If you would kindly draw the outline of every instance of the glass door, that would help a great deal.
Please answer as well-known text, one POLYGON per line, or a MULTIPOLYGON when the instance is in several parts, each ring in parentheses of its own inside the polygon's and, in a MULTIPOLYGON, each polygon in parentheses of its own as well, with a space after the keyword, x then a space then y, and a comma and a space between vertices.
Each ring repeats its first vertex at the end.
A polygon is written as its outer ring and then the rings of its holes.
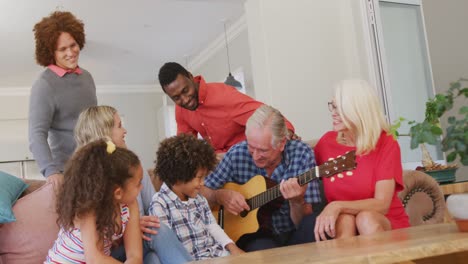
MULTIPOLYGON (((368 0, 373 9, 374 43, 379 55, 379 73, 381 78, 383 99, 388 117, 391 122, 403 117, 409 120, 423 121, 424 117, 425 103, 429 98, 434 96, 434 89, 428 49, 420 0, 388 1, 368 0)), ((410 150, 409 125, 403 125, 398 131, 404 135, 399 137, 403 163, 407 163, 407 168, 414 168, 421 159, 420 149, 410 150)), ((443 156, 439 146, 428 146, 429 152, 435 160, 442 160, 443 156)))

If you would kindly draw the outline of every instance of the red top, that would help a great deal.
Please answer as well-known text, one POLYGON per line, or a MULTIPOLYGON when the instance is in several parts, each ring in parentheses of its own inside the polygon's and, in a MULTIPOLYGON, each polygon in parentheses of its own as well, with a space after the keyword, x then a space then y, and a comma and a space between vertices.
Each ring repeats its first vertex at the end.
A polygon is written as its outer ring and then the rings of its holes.
MULTIPOLYGON (((199 84, 199 105, 197 109, 193 111, 188 110, 176 105, 175 111, 177 126, 177 133, 190 133, 196 136, 198 133, 213 146, 216 152, 227 152, 229 148, 245 139, 245 126, 248 119, 258 107, 264 104, 240 92, 234 88, 223 83, 206 83, 202 76, 197 76, 193 80, 199 84)), ((290 122, 286 120, 287 128, 294 132, 294 128, 290 122)))
MULTIPOLYGON (((376 182, 382 180, 391 179, 395 179, 395 191, 386 217, 390 220, 393 229, 409 227, 409 219, 400 200, 396 194, 403 189, 402 170, 400 148, 396 140, 390 135, 383 131, 378 141, 375 149, 368 154, 356 156, 357 168, 351 171, 341 173, 328 178, 323 178, 324 191, 328 202, 337 201, 350 201, 374 198, 376 182)), ((321 165, 329 159, 334 158, 356 148, 347 146, 340 144, 336 141, 337 135, 336 131, 329 131, 318 142, 314 150, 317 164, 321 165)))

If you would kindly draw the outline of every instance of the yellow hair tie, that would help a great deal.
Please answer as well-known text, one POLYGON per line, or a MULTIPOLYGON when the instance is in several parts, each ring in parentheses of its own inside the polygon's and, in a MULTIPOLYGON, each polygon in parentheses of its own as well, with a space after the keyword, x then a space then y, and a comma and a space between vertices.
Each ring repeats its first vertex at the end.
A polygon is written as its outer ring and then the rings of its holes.
POLYGON ((106 150, 108 154, 112 154, 116 149, 116 146, 112 141, 108 140, 110 141, 106 141, 107 146, 106 149, 106 150))

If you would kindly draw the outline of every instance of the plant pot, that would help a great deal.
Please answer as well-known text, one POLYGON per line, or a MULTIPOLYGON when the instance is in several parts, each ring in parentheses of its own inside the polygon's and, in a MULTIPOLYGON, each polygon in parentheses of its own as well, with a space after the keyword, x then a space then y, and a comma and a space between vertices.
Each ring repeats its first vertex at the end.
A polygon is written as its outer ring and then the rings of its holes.
POLYGON ((447 208, 449 212, 452 216, 456 223, 459 230, 464 232, 468 232, 468 196, 467 192, 462 194, 453 194, 448 196, 446 202, 447 208))
POLYGON ((458 219, 454 218, 455 221, 459 230, 459 231, 464 232, 468 232, 468 220, 464 219, 458 219))
POLYGON ((438 170, 426 171, 422 171, 427 174, 428 174, 432 177, 438 182, 440 183, 445 182, 451 182, 455 181, 455 173, 457 169, 458 168, 447 168, 449 169, 438 170))

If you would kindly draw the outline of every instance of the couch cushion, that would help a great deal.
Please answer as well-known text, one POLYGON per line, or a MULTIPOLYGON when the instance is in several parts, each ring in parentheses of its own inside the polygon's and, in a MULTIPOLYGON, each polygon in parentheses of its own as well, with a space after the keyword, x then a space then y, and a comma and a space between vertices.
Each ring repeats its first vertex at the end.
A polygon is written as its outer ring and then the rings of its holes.
POLYGON ((4 223, 8 223, 12 222, 16 220, 14 215, 12 211, 12 207, 13 205, 21 194, 28 186, 20 179, 14 176, 4 172, 0 170, 0 224, 4 223))
POLYGON ((17 219, 16 222, 9 223, 0 228, 0 262, 11 264, 43 263, 48 251, 52 246, 57 236, 59 228, 56 223, 57 216, 55 212, 55 199, 54 184, 48 183, 35 191, 19 199, 12 209, 17 219))

